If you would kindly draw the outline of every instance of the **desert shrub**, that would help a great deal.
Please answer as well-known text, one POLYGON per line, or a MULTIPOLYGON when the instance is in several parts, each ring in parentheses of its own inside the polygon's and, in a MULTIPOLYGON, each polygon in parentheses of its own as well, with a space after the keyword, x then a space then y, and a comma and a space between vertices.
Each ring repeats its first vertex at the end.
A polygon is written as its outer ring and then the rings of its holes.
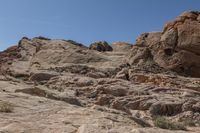
POLYGON ((14 108, 14 107, 11 103, 2 101, 0 101, 0 112, 9 113, 13 112, 14 108))
POLYGON ((176 130, 186 130, 186 128, 184 124, 176 122, 171 122, 171 121, 166 119, 165 117, 159 117, 161 116, 154 118, 154 124, 155 126, 163 129, 176 130))
POLYGON ((184 122, 184 125, 191 127, 196 127, 200 126, 200 121, 195 120, 190 118, 186 118, 188 119, 184 119, 183 124, 184 122))

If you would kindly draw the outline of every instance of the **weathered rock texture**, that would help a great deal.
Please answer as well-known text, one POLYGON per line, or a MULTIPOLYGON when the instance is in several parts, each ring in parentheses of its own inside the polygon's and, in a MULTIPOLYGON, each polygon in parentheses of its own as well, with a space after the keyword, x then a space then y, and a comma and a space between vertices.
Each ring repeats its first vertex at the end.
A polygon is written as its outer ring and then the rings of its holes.
POLYGON ((200 77, 200 55, 199 57, 200 51, 200 23, 198 19, 197 19, 199 16, 199 12, 195 12, 191 11, 192 12, 186 12, 182 14, 173 21, 170 22, 166 24, 162 33, 161 32, 153 33, 146 33, 141 36, 137 39, 136 46, 134 46, 133 51, 131 54, 132 55, 129 60, 133 63, 137 65, 143 61, 143 64, 149 64, 149 61, 154 63, 158 65, 158 66, 167 70, 170 70, 178 73, 185 76, 200 77), (134 55, 138 55, 140 57, 138 57, 134 55), (136 61, 140 60, 140 62, 136 61), (137 59, 140 58, 142 59, 137 59))
POLYGON ((167 23, 162 32, 150 33, 143 33, 137 40, 135 45, 122 42, 113 43, 111 46, 106 42, 97 42, 92 44, 89 48, 81 44, 71 40, 53 40, 42 37, 38 37, 31 39, 25 37, 20 40, 17 46, 14 46, 0 53, 0 101, 7 102, 14 107, 11 113, 6 113, 0 110, 0 132, 11 133, 20 133, 24 132, 35 133, 105 133, 109 132, 112 133, 146 133, 153 132, 173 133, 200 132, 199 126, 200 116, 200 75, 200 12, 185 12, 174 21, 167 23), (156 128, 153 121, 156 116, 163 116, 175 123, 177 122, 186 123, 191 119, 196 127, 187 127, 188 131, 173 131, 163 130, 156 128))

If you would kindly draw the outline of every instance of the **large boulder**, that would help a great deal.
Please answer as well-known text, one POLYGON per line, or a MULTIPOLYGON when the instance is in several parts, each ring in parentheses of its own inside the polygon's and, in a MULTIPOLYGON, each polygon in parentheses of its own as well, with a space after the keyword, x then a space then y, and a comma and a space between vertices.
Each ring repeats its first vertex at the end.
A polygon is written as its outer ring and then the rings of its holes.
POLYGON ((111 51, 114 49, 105 41, 100 41, 98 42, 92 43, 89 48, 90 49, 99 51, 100 52, 111 51))
POLYGON ((157 102, 153 104, 150 108, 150 113, 153 115, 165 115, 170 116, 175 115, 181 112, 182 110, 182 103, 176 102, 157 102))

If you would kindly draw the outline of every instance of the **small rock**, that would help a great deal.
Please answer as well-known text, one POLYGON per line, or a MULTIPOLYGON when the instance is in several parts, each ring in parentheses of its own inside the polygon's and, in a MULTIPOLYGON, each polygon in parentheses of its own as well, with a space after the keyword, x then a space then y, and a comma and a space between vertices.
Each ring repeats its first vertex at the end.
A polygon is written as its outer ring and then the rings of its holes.
POLYGON ((43 81, 47 81, 51 79, 51 78, 59 75, 56 74, 46 73, 38 72, 40 73, 35 73, 31 75, 33 76, 30 76, 29 80, 39 82, 43 81))

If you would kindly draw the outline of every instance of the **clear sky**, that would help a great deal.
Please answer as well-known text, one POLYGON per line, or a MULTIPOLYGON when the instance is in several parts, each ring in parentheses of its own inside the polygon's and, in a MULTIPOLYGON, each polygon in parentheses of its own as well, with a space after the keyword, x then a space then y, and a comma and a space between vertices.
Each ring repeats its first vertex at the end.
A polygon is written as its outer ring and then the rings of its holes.
POLYGON ((163 26, 167 21, 172 20, 178 15, 184 11, 189 10, 200 10, 200 0, 0 0, 0 51, 8 47, 15 44, 24 36, 31 38, 37 36, 43 36, 55 39, 71 39, 87 45, 94 41, 105 40, 109 42, 122 41, 133 43, 138 35, 144 32, 157 31, 161 31, 163 26))

